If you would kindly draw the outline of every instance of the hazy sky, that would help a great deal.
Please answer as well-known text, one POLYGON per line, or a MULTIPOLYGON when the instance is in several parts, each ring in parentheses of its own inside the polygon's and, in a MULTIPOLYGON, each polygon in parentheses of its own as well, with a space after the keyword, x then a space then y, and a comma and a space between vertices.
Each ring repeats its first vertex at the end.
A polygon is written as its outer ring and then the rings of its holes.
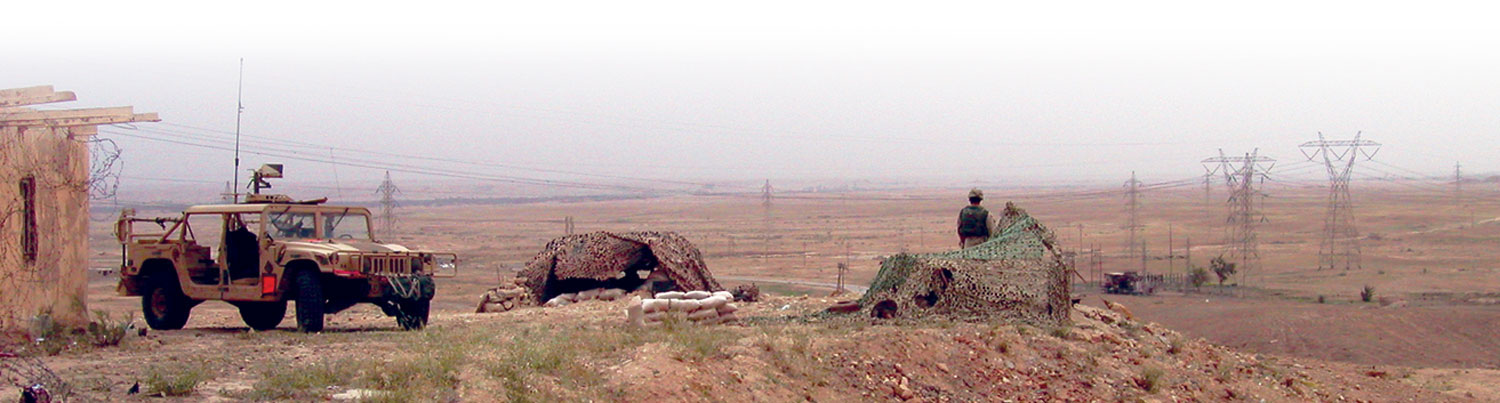
POLYGON ((0 88, 49 84, 80 95, 69 107, 127 105, 162 115, 163 123, 102 130, 124 148, 126 187, 168 178, 223 183, 232 172, 230 152, 201 146, 232 147, 239 58, 245 58, 243 134, 247 151, 274 151, 282 156, 244 155, 245 167, 283 161, 294 179, 331 180, 330 157, 342 182, 373 181, 390 165, 405 183, 442 178, 412 171, 443 168, 445 174, 669 187, 597 175, 690 180, 919 179, 935 183, 1031 183, 1054 180, 1124 181, 1134 169, 1149 183, 1202 175, 1200 160, 1218 153, 1242 154, 1258 147, 1296 177, 1316 178, 1296 146, 1322 132, 1335 140, 1363 134, 1384 144, 1369 172, 1451 174, 1456 161, 1473 173, 1500 171, 1500 28, 1493 9, 1435 2, 1405 5, 1294 2, 980 2, 499 2, 482 5, 406 2, 395 8, 372 2, 33 2, 8 5, 6 23, 0 25, 0 88), (431 159, 396 158, 359 152, 373 151, 431 159), (464 165, 434 159, 490 164, 464 165))

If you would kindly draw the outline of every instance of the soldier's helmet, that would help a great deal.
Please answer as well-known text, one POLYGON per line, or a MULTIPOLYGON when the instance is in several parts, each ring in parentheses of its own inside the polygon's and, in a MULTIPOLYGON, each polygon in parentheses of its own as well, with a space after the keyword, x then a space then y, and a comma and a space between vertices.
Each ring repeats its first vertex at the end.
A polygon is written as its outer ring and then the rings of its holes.
POLYGON ((980 189, 976 188, 974 188, 969 191, 968 196, 970 198, 984 198, 983 193, 980 189))

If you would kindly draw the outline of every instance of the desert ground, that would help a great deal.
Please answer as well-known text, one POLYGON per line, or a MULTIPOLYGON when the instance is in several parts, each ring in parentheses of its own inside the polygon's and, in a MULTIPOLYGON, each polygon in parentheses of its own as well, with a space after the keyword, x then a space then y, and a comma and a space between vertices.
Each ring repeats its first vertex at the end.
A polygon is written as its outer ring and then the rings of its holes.
MULTIPOLYGON (((401 208, 399 231, 384 241, 459 253, 462 260, 459 276, 440 280, 431 327, 421 332, 400 332, 394 321, 368 305, 330 317, 329 330, 317 335, 295 334, 290 319, 274 332, 249 332, 228 304, 209 302, 196 307, 186 329, 129 336, 119 347, 72 348, 41 358, 85 400, 140 398, 125 391, 136 382, 159 386, 173 374, 198 374, 185 400, 322 400, 353 390, 397 391, 366 396, 394 400, 627 400, 668 395, 667 400, 1070 400, 1079 401, 1215 399, 1415 401, 1500 399, 1500 272, 1499 262, 1500 216, 1496 183, 1466 184, 1463 200, 1423 181, 1367 181, 1354 184, 1362 268, 1351 270, 1317 268, 1328 191, 1315 185, 1268 185, 1257 234, 1260 260, 1224 286, 1165 290, 1149 296, 1103 296, 1127 307, 1140 320, 1125 326, 1074 311, 1075 324, 1061 330, 1020 324, 904 322, 822 318, 815 313, 844 296, 831 297, 839 263, 847 263, 850 289, 868 284, 884 257, 903 252, 920 253, 955 249, 954 221, 967 188, 953 188, 780 194, 767 208, 758 195, 674 196, 605 201, 451 205, 401 208), (655 336, 617 329, 623 314, 613 305, 528 308, 497 314, 472 314, 480 294, 511 276, 548 241, 564 233, 564 219, 572 216, 578 232, 650 230, 680 232, 701 249, 710 269, 727 287, 752 281, 772 295, 768 301, 750 304, 745 322, 718 330, 674 329, 655 336), (1152 367, 1164 374, 1160 388, 1140 383, 1152 367), (1376 290, 1371 303, 1359 300, 1365 285, 1376 290), (1103 347, 1122 337, 1129 339, 1114 350, 1103 347)), ((1180 274, 1225 251, 1226 193, 1193 186, 1146 192, 1139 211, 1148 259, 1125 256, 1125 207, 1118 186, 1103 187, 986 189, 991 210, 1012 202, 1042 220, 1065 250, 1101 249, 1098 269, 1079 261, 1074 293, 1089 307, 1103 307, 1096 272, 1144 269, 1151 274, 1180 274)), ((89 283, 88 307, 139 321, 139 298, 116 296, 113 276, 100 272, 89 283)), ((118 266, 119 252, 106 214, 96 213, 91 243, 97 269, 118 266)))

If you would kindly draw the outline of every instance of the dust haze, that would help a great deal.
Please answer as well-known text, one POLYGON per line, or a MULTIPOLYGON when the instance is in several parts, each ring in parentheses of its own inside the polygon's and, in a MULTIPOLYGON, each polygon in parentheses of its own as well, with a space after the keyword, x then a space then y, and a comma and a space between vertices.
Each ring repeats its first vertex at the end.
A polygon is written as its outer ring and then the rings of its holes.
MULTIPOLYGON (((1486 112, 1499 108, 1497 32, 1469 15, 1388 7, 1322 8, 1282 3, 1249 9, 1195 5, 1116 6, 828 4, 765 3, 753 7, 683 3, 636 5, 590 4, 404 8, 312 6, 273 3, 244 6, 138 7, 107 5, 82 13, 75 28, 4 46, 13 61, 0 69, 10 87, 47 83, 88 93, 81 105, 128 103, 160 112, 171 125, 105 130, 124 150, 123 198, 150 201, 139 189, 167 186, 216 193, 232 178, 239 60, 244 58, 242 159, 249 168, 264 162, 283 162, 300 183, 365 197, 387 170, 401 183, 441 183, 446 190, 496 188, 476 195, 567 193, 556 186, 517 186, 507 179, 550 180, 682 192, 713 184, 717 191, 755 191, 766 178, 792 187, 931 184, 1044 185, 1118 183, 1134 171, 1151 183, 1201 176, 1203 158, 1256 150, 1287 163, 1304 159, 1295 146, 1323 134, 1348 139, 1358 132, 1387 146, 1380 158, 1408 175, 1450 176, 1456 161, 1475 174, 1497 170, 1486 154, 1500 145, 1499 123, 1486 112)), ((2 28, 20 33, 49 27, 42 18, 2 28)), ((74 11, 41 4, 20 6, 40 16, 74 11)), ((1313 171, 1299 178, 1323 180, 1313 171)))

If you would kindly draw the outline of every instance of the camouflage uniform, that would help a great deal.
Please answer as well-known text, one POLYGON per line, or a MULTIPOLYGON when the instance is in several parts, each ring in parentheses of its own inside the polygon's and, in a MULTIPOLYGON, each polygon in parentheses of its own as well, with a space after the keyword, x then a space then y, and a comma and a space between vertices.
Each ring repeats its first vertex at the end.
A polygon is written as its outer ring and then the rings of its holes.
MULTIPOLYGON (((967 248, 981 244, 988 240, 991 234, 989 211, 975 203, 960 210, 957 225, 957 231, 960 238, 960 248, 967 248)), ((969 194, 970 199, 982 198, 982 192, 978 189, 972 189, 969 194)))

